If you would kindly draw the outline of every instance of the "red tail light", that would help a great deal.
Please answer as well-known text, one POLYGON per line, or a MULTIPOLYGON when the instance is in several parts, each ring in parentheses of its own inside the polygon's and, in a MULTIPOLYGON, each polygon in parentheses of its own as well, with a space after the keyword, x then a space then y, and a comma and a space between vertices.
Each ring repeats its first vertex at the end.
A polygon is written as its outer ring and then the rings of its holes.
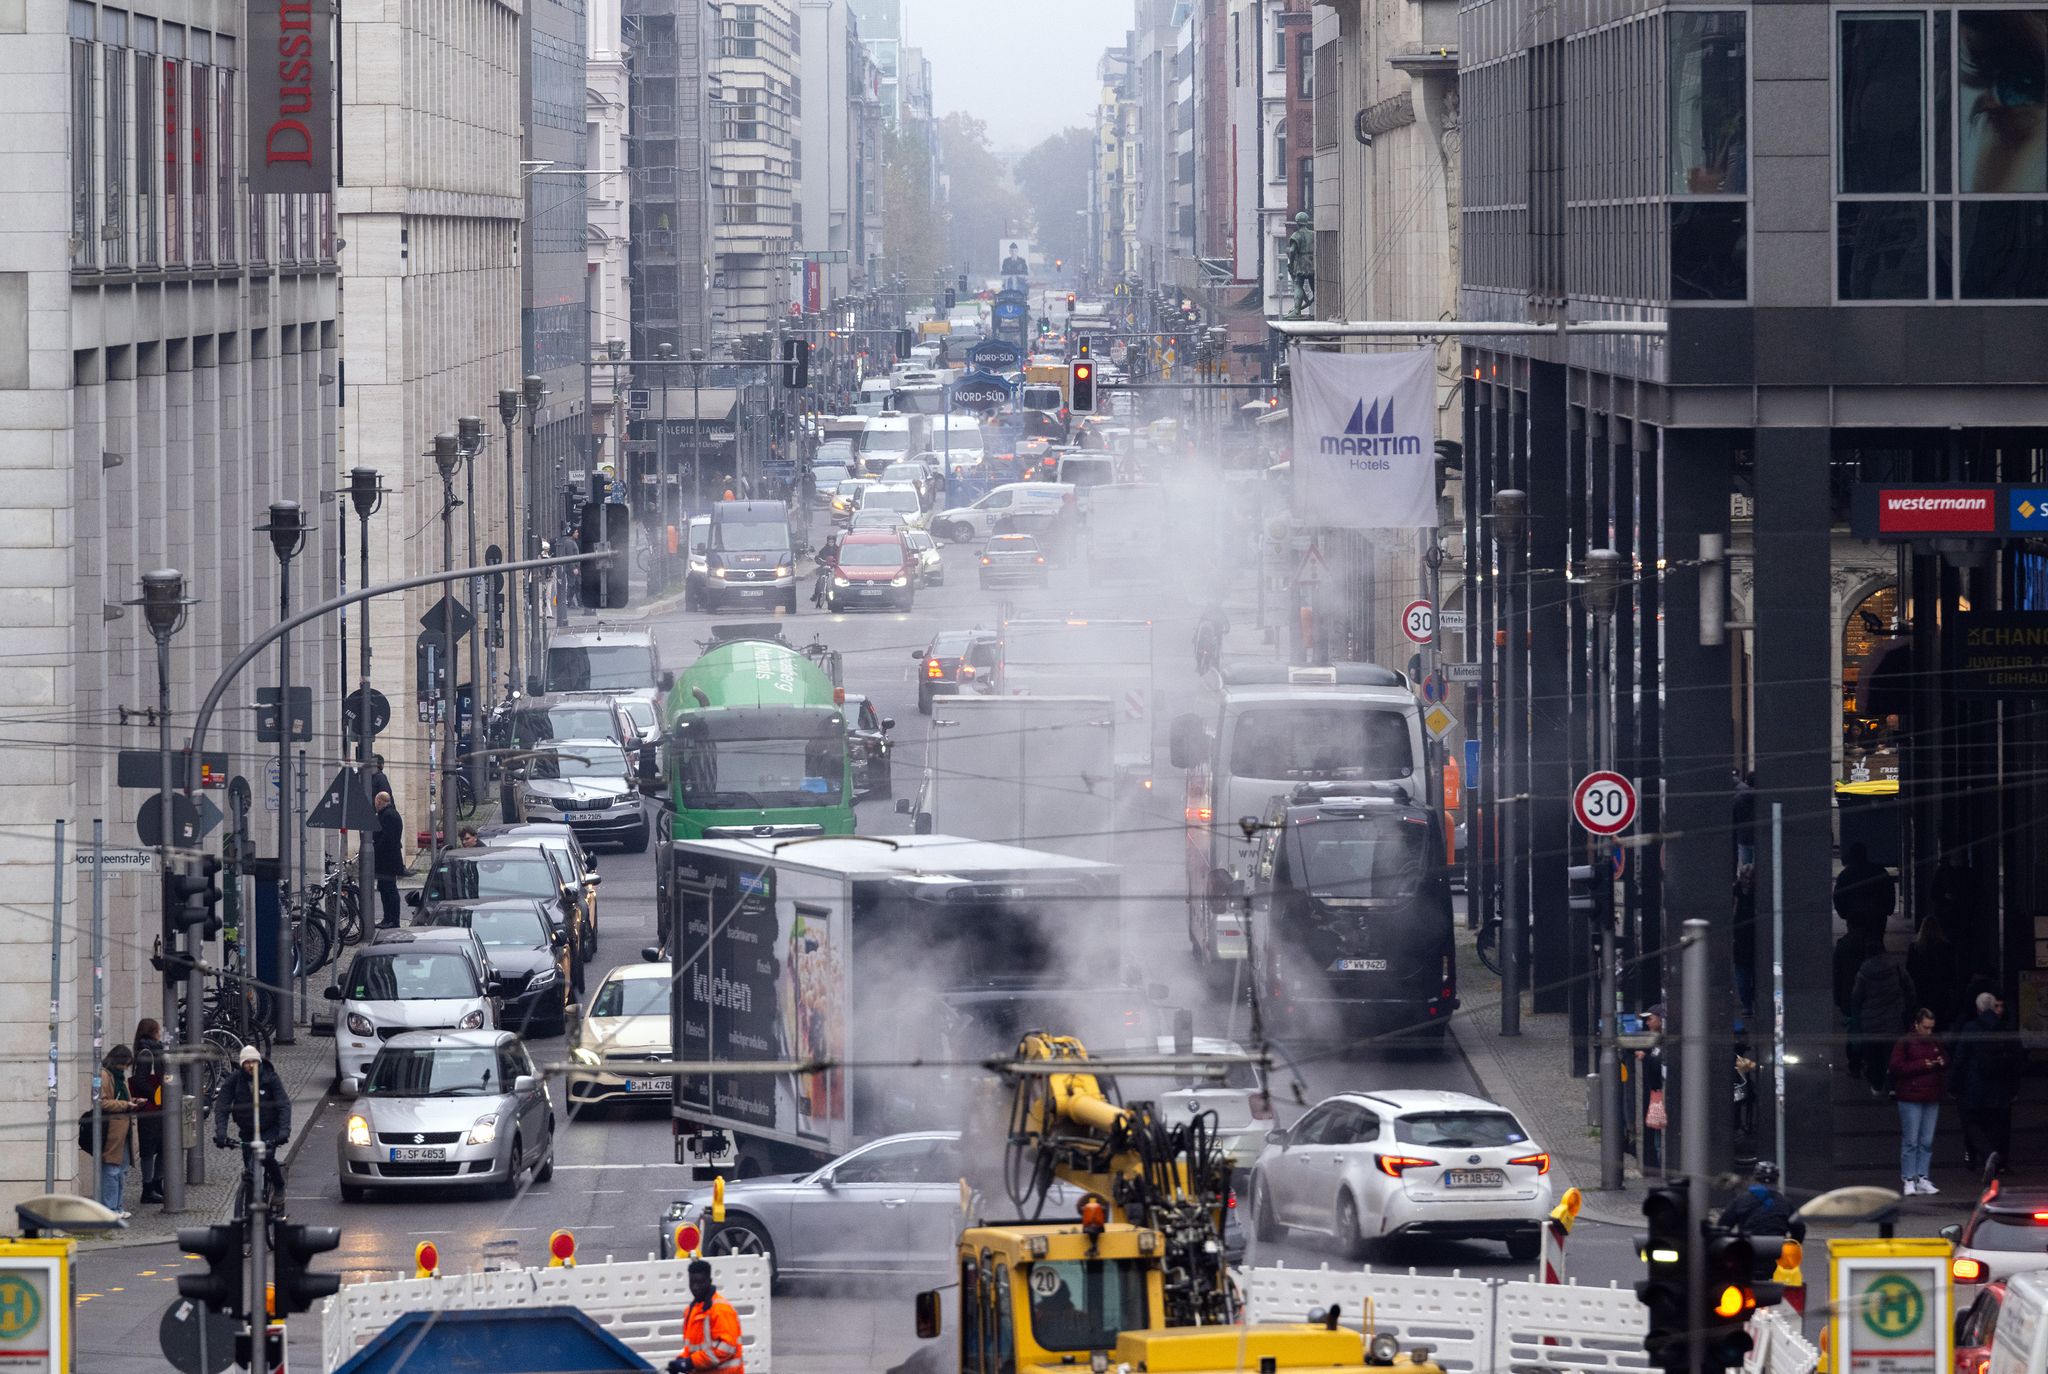
POLYGON ((1226 1206, 1227 1210, 1235 1210, 1239 1204, 1234 1190, 1228 1194, 1226 1206))
POLYGON ((1188 807, 1184 809, 1185 820, 1192 823, 1210 823, 1213 818, 1213 809, 1204 805, 1203 807, 1188 807))
POLYGON ((1984 1282, 1988 1276, 1987 1268, 1982 1261, 1967 1257, 1956 1257, 1951 1260, 1951 1278, 1956 1283, 1977 1283, 1984 1282))
POLYGON ((943 678, 944 674, 942 665, 937 658, 928 658, 925 665, 927 677, 935 679, 943 678))
POLYGON ((1408 1169, 1436 1167, 1437 1162, 1429 1159, 1392 1155, 1376 1155, 1375 1160, 1378 1168, 1389 1177, 1400 1178, 1408 1169))
POLYGON ((1540 1152, 1508 1160, 1509 1164, 1535 1167, 1539 1175, 1548 1173, 1551 1163, 1551 1156, 1546 1152, 1540 1152))

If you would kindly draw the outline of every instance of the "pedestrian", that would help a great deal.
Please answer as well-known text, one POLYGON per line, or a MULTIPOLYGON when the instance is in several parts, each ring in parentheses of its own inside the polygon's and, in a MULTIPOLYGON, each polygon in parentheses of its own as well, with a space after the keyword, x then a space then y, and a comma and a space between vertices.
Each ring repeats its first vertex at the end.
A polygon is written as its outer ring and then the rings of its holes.
POLYGON ((737 1313, 726 1299, 716 1291, 711 1264, 700 1258, 689 1262, 687 1277, 693 1299, 683 1321, 683 1352, 667 1366, 671 1374, 743 1374, 742 1333, 737 1313))
POLYGON ((130 1098, 136 1105, 136 1159, 141 1189, 140 1200, 144 1205, 164 1203, 162 1168, 163 1125, 161 1113, 161 1092, 166 1050, 161 1039, 160 1024, 155 1018, 143 1018, 138 1022, 133 1039, 133 1059, 128 1078, 130 1098))
POLYGON ((265 1156, 265 1180, 276 1197, 283 1196, 285 1181, 281 1156, 290 1136, 292 1121, 290 1098, 279 1075, 254 1044, 245 1044, 238 1055, 238 1070, 222 1083, 216 1099, 214 1141, 217 1148, 228 1148, 230 1124, 238 1135, 246 1166, 252 1145, 258 1138, 268 1147, 265 1156))
POLYGON ((403 852, 403 821, 388 790, 375 794, 376 826, 374 837, 374 865, 381 906, 380 928, 396 928, 399 924, 399 905, 398 878, 407 872, 403 852))
POLYGON ((1963 1009, 1968 1005, 1963 990, 1967 975, 1961 951, 1949 934, 1946 921, 1937 912, 1924 918, 1907 955, 1907 967, 1921 1002, 1935 1014, 1937 1029, 1954 1027, 1963 1017, 1963 1009))
POLYGON ((1946 1086, 1948 1060, 1942 1045, 1935 1037, 1936 1012, 1924 1006, 1915 1011, 1911 1029, 1893 1044, 1889 1058, 1889 1074, 1899 1113, 1901 1133, 1900 1158, 1902 1192, 1908 1195, 1932 1195, 1940 1191, 1928 1177, 1940 1105, 1946 1086))
POLYGON ((468 848, 483 847, 483 843, 480 838, 475 826, 465 825, 458 828, 459 847, 468 848))
MULTIPOLYGON (((1646 1051, 1636 1051, 1637 1070, 1645 1093, 1643 1142, 1640 1163, 1645 1174, 1662 1169, 1663 1140, 1668 1121, 1665 1099, 1664 1071, 1660 1046, 1646 1051)), ((1646 1032, 1660 1035, 1665 1028, 1666 1006, 1659 1002, 1650 1007, 1643 1015, 1643 1027, 1646 1032)))
POLYGON ((1833 889, 1833 902, 1836 912, 1852 930, 1861 929, 1878 939, 1882 938, 1885 927, 1896 906, 1896 885, 1888 870, 1872 861, 1863 841, 1851 843, 1833 889))
POLYGON ((378 793, 392 793, 393 789, 386 773, 385 758, 380 754, 372 754, 371 788, 373 797, 378 793))
POLYGON ((1994 1159, 1999 1173, 2009 1167, 2011 1111, 2024 1058, 2013 1036, 2003 1025, 2004 1002, 1998 993, 1981 991, 1975 999, 1976 1014, 1961 1027, 1954 1039, 1950 1055, 1949 1086, 1958 1101, 1965 1144, 1965 1163, 1973 1172, 1989 1167, 1994 1159))
POLYGON ((99 1161, 98 1190, 100 1204, 123 1219, 133 1215, 122 1207, 126 1173, 133 1155, 132 1144, 134 1117, 127 1076, 134 1060, 130 1046, 116 1043, 104 1056, 99 1079, 99 1103, 104 1125, 99 1161))
POLYGON ((1806 1233, 1806 1225, 1781 1191, 1779 1166, 1772 1160, 1759 1160, 1754 1166, 1751 1184, 1722 1210, 1719 1219, 1720 1226, 1743 1234, 1781 1236, 1803 1241, 1806 1233))
POLYGON ((1918 1004, 1911 978, 1892 955, 1880 948, 1866 959, 1857 973, 1850 1000, 1850 1056, 1852 1069, 1860 1072, 1873 1094, 1883 1094, 1891 1044, 1907 1028, 1909 1014, 1918 1004))

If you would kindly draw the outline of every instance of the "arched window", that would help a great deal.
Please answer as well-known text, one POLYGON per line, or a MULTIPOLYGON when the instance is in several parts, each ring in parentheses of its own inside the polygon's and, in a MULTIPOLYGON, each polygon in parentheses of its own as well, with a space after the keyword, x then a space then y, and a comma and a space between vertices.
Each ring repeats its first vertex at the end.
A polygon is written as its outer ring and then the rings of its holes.
POLYGON ((1283 117, 1276 122, 1274 135, 1275 149, 1273 166, 1278 170, 1282 179, 1286 179, 1288 162, 1287 153, 1287 119, 1283 117))

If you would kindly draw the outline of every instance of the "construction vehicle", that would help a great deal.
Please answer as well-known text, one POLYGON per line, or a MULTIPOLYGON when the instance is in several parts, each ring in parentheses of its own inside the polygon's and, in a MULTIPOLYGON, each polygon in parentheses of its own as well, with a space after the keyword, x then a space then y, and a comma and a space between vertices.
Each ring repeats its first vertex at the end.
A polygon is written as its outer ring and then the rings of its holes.
MULTIPOLYGON (((965 1158, 1002 1158, 1001 1196, 1030 1220, 970 1222, 959 1236, 959 1374, 1052 1374, 1081 1367, 1211 1374, 1244 1370, 1314 1370, 1322 1374, 1396 1366, 1406 1374, 1442 1374, 1421 1345, 1403 1354, 1393 1336, 1344 1328, 1334 1307, 1300 1323, 1242 1323, 1238 1297, 1223 1259, 1222 1232, 1231 1171, 1205 1116, 1167 1123, 1146 1103, 1121 1103, 1078 1039, 1035 1031, 1023 1037, 1008 1079, 1007 1140, 999 1152, 968 1148, 965 1158), (1083 1192, 1076 1215, 1065 1220, 1038 1216, 1055 1179, 1083 1192)), ((917 1334, 929 1340, 940 1335, 940 1292, 932 1289, 916 1296, 917 1334)), ((921 1369, 954 1369, 934 1348, 913 1361, 921 1369)), ((983 1199, 997 1195, 968 1178, 962 1188, 983 1199)))

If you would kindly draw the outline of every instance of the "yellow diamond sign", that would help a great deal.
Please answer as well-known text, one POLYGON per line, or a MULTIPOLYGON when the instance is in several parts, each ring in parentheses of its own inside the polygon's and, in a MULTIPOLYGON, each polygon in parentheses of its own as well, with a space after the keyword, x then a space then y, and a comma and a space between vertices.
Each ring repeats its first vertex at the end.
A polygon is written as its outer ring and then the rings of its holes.
POLYGON ((1441 704, 1430 704, 1422 714, 1422 720, 1432 738, 1442 739, 1457 723, 1456 716, 1441 704))
POLYGON ((2030 501, 2022 501, 2017 510, 2023 517, 2030 518, 2035 514, 2038 507, 2030 501))

